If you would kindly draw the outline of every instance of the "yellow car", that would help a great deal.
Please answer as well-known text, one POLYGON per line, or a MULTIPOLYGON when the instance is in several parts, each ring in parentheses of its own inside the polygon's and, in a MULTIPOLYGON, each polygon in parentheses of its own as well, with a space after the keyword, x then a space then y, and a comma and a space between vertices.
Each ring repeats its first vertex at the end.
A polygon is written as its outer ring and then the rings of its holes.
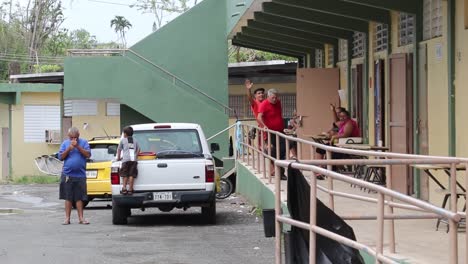
POLYGON ((111 198, 111 184, 110 180, 112 160, 116 159, 118 145, 120 141, 120 137, 102 137, 98 138, 94 138, 89 141, 91 152, 91 158, 88 160, 86 168, 88 202, 85 202, 85 206, 90 201, 96 198, 111 198))

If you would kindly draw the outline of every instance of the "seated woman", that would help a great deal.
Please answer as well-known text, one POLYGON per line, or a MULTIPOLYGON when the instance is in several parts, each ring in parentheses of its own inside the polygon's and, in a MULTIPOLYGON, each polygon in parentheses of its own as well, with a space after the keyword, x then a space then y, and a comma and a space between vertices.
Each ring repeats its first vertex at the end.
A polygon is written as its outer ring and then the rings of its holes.
POLYGON ((332 143, 336 141, 340 138, 355 137, 360 137, 360 130, 358 125, 356 121, 352 119, 351 118, 349 112, 345 110, 342 110, 338 115, 341 121, 339 129, 337 134, 331 137, 331 141, 332 143))
MULTIPOLYGON (((337 133, 331 136, 330 145, 333 145, 339 138, 356 137, 360 137, 360 130, 358 126, 357 122, 350 118, 349 111, 343 110, 338 114, 340 121, 340 126, 337 133)), ((317 148, 314 158, 317 159, 323 159, 326 152, 325 150, 317 148)), ((347 154, 337 153, 332 153, 332 159, 338 159, 342 158, 347 154)), ((319 177, 318 175, 319 179, 323 178, 323 176, 319 177)))

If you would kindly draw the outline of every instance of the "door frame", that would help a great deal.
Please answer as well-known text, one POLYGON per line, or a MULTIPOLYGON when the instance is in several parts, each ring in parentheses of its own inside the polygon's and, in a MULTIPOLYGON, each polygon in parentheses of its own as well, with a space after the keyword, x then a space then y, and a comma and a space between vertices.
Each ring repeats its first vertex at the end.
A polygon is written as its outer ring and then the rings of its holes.
MULTIPOLYGON (((416 133, 419 137, 417 139, 419 143, 419 154, 424 155, 428 155, 429 151, 428 114, 428 85, 427 59, 428 55, 427 50, 427 43, 419 43, 418 64, 418 112, 417 129, 416 133)), ((429 178, 427 174, 418 170, 420 174, 420 198, 427 201, 429 200, 429 178)))
POLYGON ((2 168, 1 177, 4 181, 10 177, 10 161, 11 157, 10 150, 10 131, 8 127, 3 127, 1 128, 1 132, 2 138, 1 136, 2 144, 2 168))

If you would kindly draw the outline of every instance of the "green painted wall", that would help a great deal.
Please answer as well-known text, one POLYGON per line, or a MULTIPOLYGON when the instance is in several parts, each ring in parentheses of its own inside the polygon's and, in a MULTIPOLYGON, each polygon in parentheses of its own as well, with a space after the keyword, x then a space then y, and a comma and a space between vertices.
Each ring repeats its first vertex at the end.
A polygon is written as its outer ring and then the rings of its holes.
POLYGON ((264 209, 275 209, 274 196, 272 191, 267 187, 254 175, 242 164, 238 162, 237 165, 237 179, 236 192, 240 193, 249 200, 249 202, 255 205, 256 207, 264 209))
MULTIPOLYGON (((206 0, 133 46, 130 49, 146 58, 150 63, 128 52, 123 56, 93 57, 86 56, 78 57, 70 57, 65 60, 65 98, 104 98, 115 99, 147 117, 158 122, 192 122, 201 124, 206 135, 208 137, 228 126, 228 116, 222 107, 206 97, 194 91, 181 82, 177 81, 159 69, 151 65, 151 63, 161 67, 224 104, 228 105, 228 83, 226 17, 226 2, 217 0, 206 0)), ((221 149, 217 156, 226 156, 228 149, 228 133, 220 143, 221 149)))
POLYGON ((245 12, 251 5, 253 1, 254 0, 224 0, 227 1, 227 13, 226 17, 227 25, 227 32, 225 33, 229 34, 242 16, 245 12))
POLYGON ((126 126, 135 124, 152 123, 158 122, 156 121, 151 119, 129 107, 127 105, 121 104, 120 109, 120 128, 121 130, 126 126))

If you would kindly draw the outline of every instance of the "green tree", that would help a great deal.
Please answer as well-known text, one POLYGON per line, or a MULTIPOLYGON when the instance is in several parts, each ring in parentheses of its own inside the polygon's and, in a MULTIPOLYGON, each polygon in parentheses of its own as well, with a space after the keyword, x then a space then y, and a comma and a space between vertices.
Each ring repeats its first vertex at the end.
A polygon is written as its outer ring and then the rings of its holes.
POLYGON ((166 16, 172 13, 182 13, 186 11, 190 8, 188 4, 189 0, 135 0, 137 1, 129 7, 133 7, 144 13, 153 14, 155 19, 153 23, 153 31, 155 31, 163 25, 164 19, 166 16))
POLYGON ((237 62, 245 62, 264 61, 275 60, 296 61, 297 58, 290 57, 273 53, 266 52, 257 50, 244 48, 237 46, 235 46, 229 43, 228 50, 228 58, 230 63, 237 62))
POLYGON ((29 0, 26 9, 23 13, 23 23, 24 31, 26 35, 27 45, 29 52, 31 58, 37 58, 44 44, 50 36, 57 32, 64 20, 63 11, 61 0, 35 0, 31 7, 31 0, 29 0))
POLYGON ((122 42, 123 48, 127 47, 126 46, 126 41, 125 32, 132 27, 132 24, 126 19, 122 16, 115 16, 115 18, 111 20, 110 25, 112 29, 113 27, 115 31, 119 36, 119 38, 122 42))

